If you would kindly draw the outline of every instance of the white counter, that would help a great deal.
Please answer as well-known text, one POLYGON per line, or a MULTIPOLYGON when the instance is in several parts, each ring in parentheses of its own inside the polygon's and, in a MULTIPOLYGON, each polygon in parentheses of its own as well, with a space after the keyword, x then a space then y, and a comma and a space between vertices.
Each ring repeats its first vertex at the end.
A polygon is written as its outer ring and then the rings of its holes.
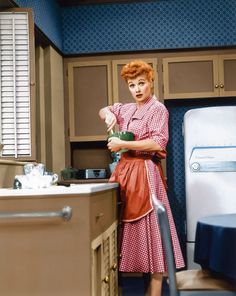
POLYGON ((20 189, 4 188, 0 189, 0 197, 9 196, 21 196, 52 195, 56 195, 83 194, 87 194, 107 190, 118 187, 118 183, 88 183, 84 184, 72 184, 68 187, 64 186, 52 186, 48 188, 32 189, 20 189))

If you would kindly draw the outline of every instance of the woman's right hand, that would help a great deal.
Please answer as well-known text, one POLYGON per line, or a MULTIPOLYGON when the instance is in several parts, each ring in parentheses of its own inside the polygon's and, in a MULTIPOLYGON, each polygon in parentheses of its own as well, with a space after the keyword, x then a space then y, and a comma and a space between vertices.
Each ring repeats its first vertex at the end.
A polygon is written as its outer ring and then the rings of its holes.
POLYGON ((109 110, 106 114, 105 118, 105 122, 107 126, 107 130, 108 132, 112 130, 116 124, 117 123, 116 116, 110 111, 109 110))
POLYGON ((117 122, 116 116, 110 111, 109 107, 105 107, 101 109, 100 108, 99 114, 100 118, 105 121, 105 122, 107 126, 107 130, 108 132, 111 131, 116 124, 117 122))

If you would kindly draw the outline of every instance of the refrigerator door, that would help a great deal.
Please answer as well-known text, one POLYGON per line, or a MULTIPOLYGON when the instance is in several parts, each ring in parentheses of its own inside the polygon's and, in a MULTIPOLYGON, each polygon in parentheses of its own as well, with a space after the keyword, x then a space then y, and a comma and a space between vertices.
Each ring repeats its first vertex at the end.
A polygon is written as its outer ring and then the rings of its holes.
MULTIPOLYGON (((184 117, 184 137, 185 159, 185 177, 186 199, 187 247, 187 252, 192 253, 194 249, 195 234, 197 221, 202 217, 211 215, 236 212, 236 118, 236 107, 232 106, 223 107, 212 107, 189 110, 184 117)), ((191 261, 194 254, 188 254, 189 257, 191 261)))

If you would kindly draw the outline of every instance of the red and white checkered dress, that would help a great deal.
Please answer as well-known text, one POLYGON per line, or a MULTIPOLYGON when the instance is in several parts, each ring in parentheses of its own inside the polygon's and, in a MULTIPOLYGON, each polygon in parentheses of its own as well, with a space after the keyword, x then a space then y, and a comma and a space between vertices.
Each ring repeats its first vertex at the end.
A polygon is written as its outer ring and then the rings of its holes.
MULTIPOLYGON (((141 218, 132 222, 124 222, 123 226, 121 248, 121 254, 119 270, 123 272, 129 272, 160 273, 167 272, 167 268, 158 225, 157 222, 155 210, 153 210, 141 218)), ((135 136, 135 140, 141 140, 150 138, 154 140, 165 150, 168 139, 168 112, 165 106, 156 100, 155 96, 148 99, 144 105, 138 109, 136 103, 123 104, 119 103, 110 106, 110 109, 116 116, 120 131, 129 131, 133 132, 135 136)), ((147 179, 142 182, 148 182, 151 195, 155 195, 165 206, 169 220, 175 258, 176 268, 180 268, 184 267, 184 262, 171 211, 166 191, 160 173, 155 163, 150 159, 144 159, 147 172, 147 179)), ((155 154, 153 152, 135 151, 132 151, 137 157, 155 154)))

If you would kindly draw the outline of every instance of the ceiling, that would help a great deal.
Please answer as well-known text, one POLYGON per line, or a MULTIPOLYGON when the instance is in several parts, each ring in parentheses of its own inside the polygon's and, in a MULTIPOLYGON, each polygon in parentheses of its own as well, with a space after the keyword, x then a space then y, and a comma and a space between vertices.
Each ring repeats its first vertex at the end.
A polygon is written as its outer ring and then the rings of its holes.
POLYGON ((151 0, 148 0, 113 0, 56 0, 59 5, 62 6, 75 6, 79 5, 96 4, 103 4, 110 3, 108 4, 121 3, 126 3, 143 2, 147 2, 151 0))

